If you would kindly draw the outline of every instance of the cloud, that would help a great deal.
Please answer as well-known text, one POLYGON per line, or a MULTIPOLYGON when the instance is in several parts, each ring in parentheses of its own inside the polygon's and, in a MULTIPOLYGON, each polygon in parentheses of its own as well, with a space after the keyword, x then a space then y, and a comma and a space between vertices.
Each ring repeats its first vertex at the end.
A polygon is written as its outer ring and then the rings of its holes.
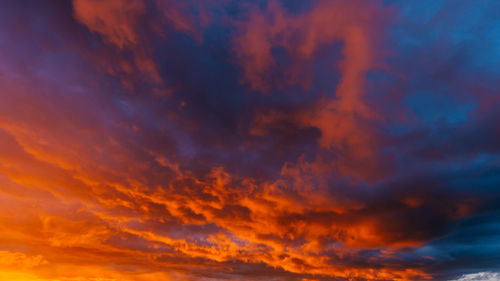
POLYGON ((464 281, 471 280, 469 281, 475 280, 479 281, 482 280, 487 281, 494 280, 498 280, 500 279, 500 275, 498 273, 488 272, 478 272, 480 273, 465 274, 461 277, 455 280, 460 281, 464 281))
POLYGON ((86 25, 90 30, 102 34, 106 40, 120 48, 128 47, 139 44, 136 32, 137 26, 137 19, 145 10, 144 2, 131 0, 129 1, 99 1, 77 0, 73 3, 76 19, 86 25))
MULTIPOLYGON (((29 5, 21 1, 1 5, 0 40, 0 123, 0 260, 3 267, 0 278, 18 280, 172 280, 458 280, 463 273, 492 271, 498 263, 499 136, 496 67, 477 51, 484 41, 495 47, 495 4, 471 5, 465 1, 440 3, 393 1, 314 1, 305 4, 294 1, 74 1, 55 3, 40 1, 29 5)), ((494 47, 485 50, 493 57, 494 47)))
POLYGON ((30 268, 38 266, 47 263, 41 255, 31 256, 27 256, 26 254, 18 252, 0 251, 0 267, 26 268, 30 268))

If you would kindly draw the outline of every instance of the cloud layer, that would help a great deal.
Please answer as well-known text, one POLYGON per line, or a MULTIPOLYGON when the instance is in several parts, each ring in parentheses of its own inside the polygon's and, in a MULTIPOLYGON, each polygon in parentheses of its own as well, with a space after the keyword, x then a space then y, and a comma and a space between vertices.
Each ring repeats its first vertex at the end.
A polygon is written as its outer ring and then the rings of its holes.
POLYGON ((472 273, 489 272, 494 276, 500 262, 500 105, 499 81, 500 43, 498 39, 500 5, 495 1, 296 1, 220 1, 92 0, 42 1, 8 1, 0 4, 0 280, 138 280, 476 280, 472 273))

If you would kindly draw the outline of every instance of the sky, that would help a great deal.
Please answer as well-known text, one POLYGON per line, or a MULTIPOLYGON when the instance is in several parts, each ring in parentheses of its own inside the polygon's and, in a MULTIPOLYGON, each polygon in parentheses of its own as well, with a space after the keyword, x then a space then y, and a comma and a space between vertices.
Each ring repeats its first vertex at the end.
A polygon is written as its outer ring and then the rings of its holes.
POLYGON ((0 2, 0 280, 21 281, 321 281, 500 280, 500 37, 500 1, 494 0, 183 0, 8 0, 0 2))

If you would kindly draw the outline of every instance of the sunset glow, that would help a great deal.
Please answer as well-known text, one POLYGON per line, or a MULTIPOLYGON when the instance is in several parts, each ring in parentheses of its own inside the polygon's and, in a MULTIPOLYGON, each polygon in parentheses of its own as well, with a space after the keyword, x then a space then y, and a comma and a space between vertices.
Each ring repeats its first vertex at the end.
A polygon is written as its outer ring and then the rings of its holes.
POLYGON ((362 281, 457 280, 496 280, 500 273, 500 0, 429 0, 251 0, 0 0, 0 281, 219 281, 223 280, 362 281))

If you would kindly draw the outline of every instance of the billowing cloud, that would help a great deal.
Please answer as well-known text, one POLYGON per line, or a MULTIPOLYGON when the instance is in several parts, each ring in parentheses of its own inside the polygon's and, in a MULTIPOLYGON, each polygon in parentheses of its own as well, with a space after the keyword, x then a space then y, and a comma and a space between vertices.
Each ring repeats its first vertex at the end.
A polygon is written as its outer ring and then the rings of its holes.
POLYGON ((78 0, 70 1, 16 1, 0 5, 0 280, 137 280, 469 280, 495 272, 499 259, 500 142, 498 76, 497 3, 488 0, 477 6, 467 1, 267 1, 156 1, 128 0, 106 1, 78 0))

